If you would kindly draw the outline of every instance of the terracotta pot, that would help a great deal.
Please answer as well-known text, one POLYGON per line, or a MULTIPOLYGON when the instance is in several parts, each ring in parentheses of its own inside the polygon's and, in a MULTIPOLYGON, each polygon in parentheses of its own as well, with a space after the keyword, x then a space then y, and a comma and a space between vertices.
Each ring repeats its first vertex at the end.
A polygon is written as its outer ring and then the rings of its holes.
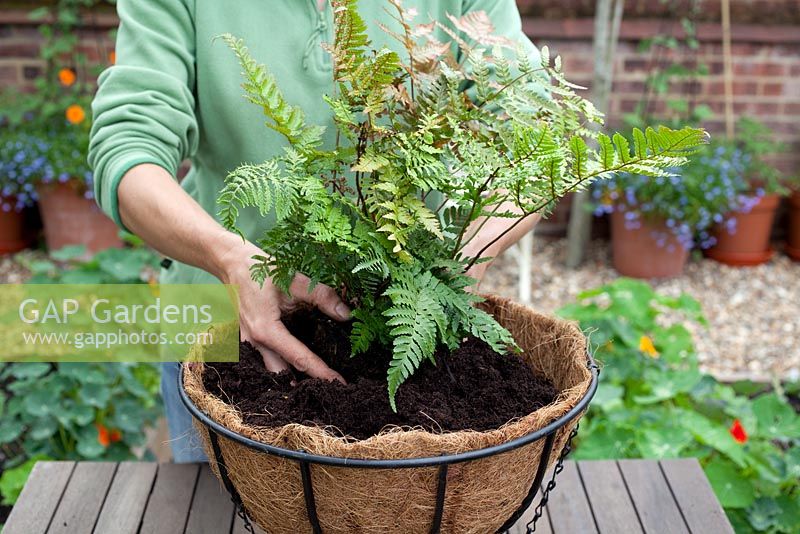
POLYGON ((614 211, 611 215, 611 227, 613 262, 614 268, 622 275, 642 279, 675 277, 681 275, 688 258, 689 251, 682 247, 676 237, 671 232, 663 221, 640 219, 641 227, 634 229, 625 228, 624 212, 614 211), (661 235, 664 240, 663 246, 659 246, 658 240, 661 235))
MULTIPOLYGON (((25 236, 24 220, 25 216, 24 212, 15 210, 5 211, 0 208, 0 254, 4 254, 17 252, 27 247, 28 241, 25 236)), ((0 198, 0 205, 6 203, 6 198, 0 198)), ((14 204, 16 202, 12 201, 10 203, 14 204)))
POLYGON ((119 230, 113 221, 104 214, 93 200, 85 198, 73 183, 57 183, 55 184, 40 184, 37 188, 41 215, 43 222, 45 239, 48 250, 54 251, 69 245, 84 245, 89 254, 112 247, 120 247, 124 245, 118 235, 119 230))
POLYGON ((800 192, 794 192, 789 199, 789 224, 786 251, 789 256, 795 260, 800 261, 800 192))
POLYGON ((736 231, 732 234, 719 226, 715 232, 717 243, 706 251, 706 256, 719 262, 734 266, 752 266, 767 263, 775 252, 770 247, 770 238, 777 208, 780 202, 780 197, 775 194, 763 196, 750 212, 734 214, 737 220, 736 231))

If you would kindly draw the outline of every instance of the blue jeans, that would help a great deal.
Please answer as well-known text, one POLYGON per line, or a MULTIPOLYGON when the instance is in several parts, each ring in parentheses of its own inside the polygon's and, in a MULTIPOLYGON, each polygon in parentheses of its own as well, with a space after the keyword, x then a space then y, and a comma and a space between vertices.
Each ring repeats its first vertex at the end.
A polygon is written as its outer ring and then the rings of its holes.
POLYGON ((170 444, 174 462, 179 463, 208 462, 208 460, 202 446, 199 434, 192 424, 192 417, 180 399, 178 388, 179 364, 172 362, 162 364, 161 389, 170 435, 170 444))

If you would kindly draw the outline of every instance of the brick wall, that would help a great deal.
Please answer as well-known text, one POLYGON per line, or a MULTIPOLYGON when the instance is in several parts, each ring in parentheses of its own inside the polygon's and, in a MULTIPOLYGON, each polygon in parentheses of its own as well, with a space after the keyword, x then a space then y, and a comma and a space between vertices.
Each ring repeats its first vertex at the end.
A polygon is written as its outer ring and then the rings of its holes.
MULTIPOLYGON (((14 86, 24 89, 31 88, 34 80, 41 74, 44 64, 39 58, 41 37, 36 26, 30 22, 26 11, 21 9, 4 9, 0 1, 0 87, 14 86)), ((79 51, 86 55, 90 62, 106 62, 109 52, 113 50, 113 42, 110 36, 110 30, 116 26, 117 20, 113 14, 105 13, 86 15, 86 26, 78 32, 80 39, 79 51)))
MULTIPOLYGON (((733 53, 734 75, 734 110, 738 116, 744 114, 756 116, 772 127, 778 137, 790 146, 790 151, 778 161, 786 172, 800 173, 800 26, 795 18, 787 17, 782 21, 792 24, 774 24, 779 13, 800 13, 798 0, 734 0, 733 53), (753 24, 757 14, 764 16, 764 24, 753 24)), ((593 60, 591 46, 592 29, 591 8, 593 0, 518 0, 524 19, 524 28, 537 44, 548 44, 553 51, 562 55, 568 78, 583 85, 590 85, 593 60), (581 18, 565 18, 564 13, 576 13, 581 18)), ((661 3, 654 0, 628 2, 630 18, 623 23, 615 66, 615 80, 609 114, 610 122, 616 122, 623 113, 631 110, 642 95, 644 81, 653 59, 652 54, 636 51, 640 40, 659 33, 680 32, 680 24, 667 19, 651 20, 636 18, 649 7, 655 10, 661 3)), ((39 36, 35 26, 28 21, 26 11, 19 9, 4 9, 0 5, 0 86, 29 86, 41 71, 42 64, 38 58, 39 36)), ((676 91, 691 91, 696 102, 707 104, 718 114, 704 125, 713 132, 721 132, 723 128, 724 97, 722 71, 721 29, 709 14, 715 9, 706 9, 706 21, 698 25, 700 48, 696 55, 677 58, 682 61, 701 61, 709 66, 711 74, 698 86, 675 87, 676 91)), ((116 23, 113 13, 101 12, 86 17, 87 27, 80 32, 82 50, 91 59, 105 58, 113 46, 107 33, 116 23)))
MULTIPOLYGON (((790 150, 775 159, 784 172, 800 173, 800 26, 734 24, 732 31, 734 112, 737 117, 744 115, 756 117, 771 127, 779 140, 785 142, 790 150)), ((664 20, 631 20, 623 23, 615 64, 614 82, 608 114, 611 122, 618 122, 623 113, 632 111, 641 98, 646 77, 656 59, 652 53, 637 51, 641 39, 657 34, 674 32, 679 35, 679 24, 664 20)), ((553 52, 562 55, 568 79, 585 86, 591 86, 593 63, 591 40, 593 23, 592 19, 551 20, 524 18, 525 30, 537 44, 548 44, 553 52)), ((724 96, 721 30, 717 23, 702 23, 697 26, 700 46, 696 53, 664 58, 688 63, 701 62, 708 66, 710 73, 698 84, 685 84, 672 88, 675 93, 689 94, 693 102, 707 104, 716 114, 703 125, 713 133, 722 133, 724 129, 724 96)), ((657 102, 654 108, 663 112, 664 102, 657 102)))

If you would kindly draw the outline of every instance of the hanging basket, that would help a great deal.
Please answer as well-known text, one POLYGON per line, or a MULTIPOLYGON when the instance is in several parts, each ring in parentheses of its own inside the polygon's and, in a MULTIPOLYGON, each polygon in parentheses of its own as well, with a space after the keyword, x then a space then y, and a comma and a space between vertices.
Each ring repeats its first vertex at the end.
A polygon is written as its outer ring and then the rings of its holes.
MULTIPOLYGON (((597 367, 587 352, 586 340, 576 324, 543 315, 505 299, 490 296, 482 306, 510 331, 523 351, 522 356, 535 373, 549 378, 560 392, 555 402, 496 430, 434 433, 418 429, 390 429, 368 439, 348 442, 319 428, 293 424, 271 429, 246 425, 236 409, 205 390, 202 381, 203 364, 183 366, 179 386, 182 399, 193 416, 212 469, 247 515, 268 533, 410 533, 423 532, 482 533, 508 530, 532 503, 547 471, 561 455, 597 387, 597 367)), ((202 347, 197 347, 194 359, 202 360, 202 347)))

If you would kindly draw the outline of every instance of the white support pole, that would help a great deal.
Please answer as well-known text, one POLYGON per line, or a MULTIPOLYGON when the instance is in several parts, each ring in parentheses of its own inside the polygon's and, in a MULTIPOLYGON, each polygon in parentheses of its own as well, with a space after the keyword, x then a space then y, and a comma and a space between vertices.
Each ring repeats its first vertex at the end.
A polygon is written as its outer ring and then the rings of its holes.
POLYGON ((529 305, 532 301, 532 288, 531 273, 533 249, 533 237, 534 231, 532 230, 523 236, 516 247, 515 253, 518 267, 518 298, 521 303, 529 305))

